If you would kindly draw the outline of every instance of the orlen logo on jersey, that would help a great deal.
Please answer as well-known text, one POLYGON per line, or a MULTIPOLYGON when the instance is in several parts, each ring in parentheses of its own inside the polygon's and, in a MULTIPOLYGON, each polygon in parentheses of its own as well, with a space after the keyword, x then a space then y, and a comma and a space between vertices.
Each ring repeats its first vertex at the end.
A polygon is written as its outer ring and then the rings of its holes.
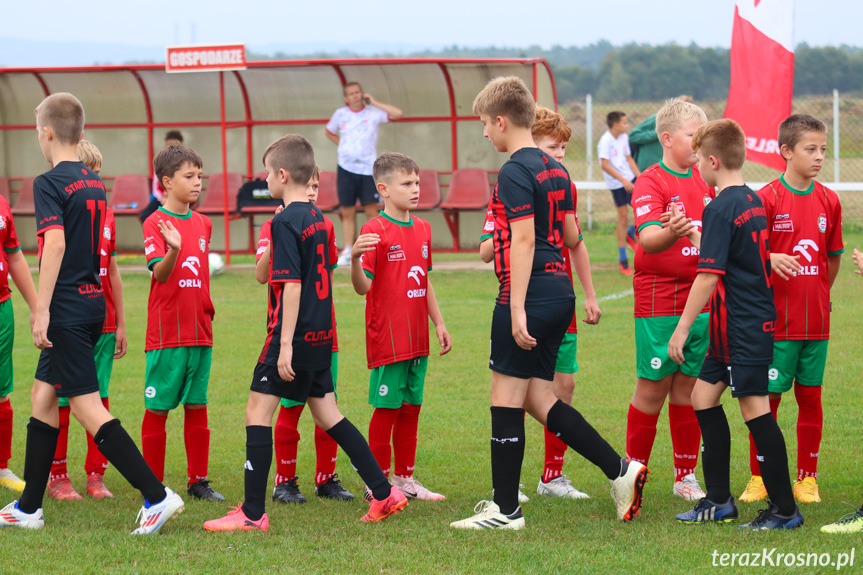
MULTIPOLYGON (((195 276, 199 275, 200 262, 199 258, 192 256, 188 256, 181 266, 181 268, 188 268, 195 276)), ((201 288, 201 279, 179 279, 179 287, 184 288, 201 288)))
MULTIPOLYGON (((815 252, 820 252, 818 245, 813 241, 809 239, 804 239, 799 241, 797 245, 793 248, 792 253, 800 253, 805 258, 807 262, 812 262, 813 255, 808 252, 811 248, 815 252)), ((819 269, 819 265, 803 265, 801 270, 797 271, 795 275, 818 275, 819 269)))
MULTIPOLYGON (((411 269, 407 274, 408 278, 412 278, 416 282, 418 286, 421 285, 420 276, 425 277, 426 273, 422 267, 418 266, 412 266, 411 269)), ((418 289, 407 290, 407 297, 410 299, 426 296, 426 288, 422 288, 418 289)))
POLYGON ((100 277, 107 277, 108 272, 107 268, 100 268, 100 274, 99 272, 100 277))
POLYGON ((698 249, 693 246, 686 246, 682 248, 682 255, 685 256, 696 256, 700 255, 700 253, 698 249))

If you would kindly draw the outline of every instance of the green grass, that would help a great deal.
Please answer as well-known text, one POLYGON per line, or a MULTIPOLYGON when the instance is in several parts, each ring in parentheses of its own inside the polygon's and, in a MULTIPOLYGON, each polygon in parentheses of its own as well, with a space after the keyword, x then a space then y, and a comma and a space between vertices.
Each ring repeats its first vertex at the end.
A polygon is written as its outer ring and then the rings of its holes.
MULTIPOLYGON (((488 271, 434 272, 435 290, 455 345, 450 355, 430 358, 420 432, 416 477, 449 497, 443 503, 415 502, 396 517, 381 524, 360 524, 366 504, 318 501, 313 492, 314 457, 312 420, 307 414, 300 422, 299 476, 308 504, 292 507, 269 505, 270 533, 203 533, 202 522, 226 513, 228 506, 187 500, 185 512, 154 538, 129 537, 141 499, 112 468, 105 480, 116 496, 112 501, 45 502, 46 529, 36 532, 9 530, 2 532, 2 572, 149 573, 487 573, 659 573, 713 570, 711 552, 758 552, 775 547, 778 552, 849 553, 861 538, 819 534, 818 528, 848 511, 840 502, 861 503, 860 411, 863 400, 860 356, 862 281, 852 274, 848 255, 833 292, 833 335, 824 391, 825 427, 820 461, 822 504, 805 507, 806 526, 790 533, 740 533, 733 525, 693 527, 676 524, 672 517, 690 506, 670 494, 673 474, 667 419, 663 414, 651 461, 652 473, 642 514, 631 525, 617 522, 603 474, 570 451, 563 471, 592 499, 574 502, 540 498, 533 493, 544 462, 541 426, 529 420, 522 480, 531 499, 524 507, 528 527, 522 532, 455 532, 448 522, 468 516, 477 500, 490 497, 488 333, 497 281, 488 271)), ((215 345, 210 383, 211 479, 232 504, 243 495, 244 434, 243 417, 252 371, 264 337, 265 293, 246 268, 241 274, 230 271, 213 279, 215 345)), ((602 324, 583 327, 580 332, 575 404, 616 449, 623 451, 627 410, 635 382, 632 296, 602 300, 602 324)), ((363 431, 373 410, 367 404, 368 371, 365 366, 363 300, 352 291, 347 272, 337 272, 334 290, 339 326, 339 386, 341 410, 363 431)), ((128 272, 124 277, 130 348, 128 356, 115 362, 111 391, 112 411, 138 439, 143 411, 144 337, 149 276, 128 272)), ((22 472, 30 384, 38 354, 30 342, 26 309, 17 293, 14 298, 18 336, 14 351, 17 390, 11 395, 16 414, 12 469, 22 472)), ((627 291, 632 283, 616 271, 614 241, 610 235, 586 234, 592 256, 595 285, 601 298, 627 291)), ((748 478, 748 441, 735 400, 724 398, 733 436, 732 491, 740 492, 748 478)), ((169 417, 166 484, 179 491, 186 480, 181 411, 169 417)), ((84 491, 84 430, 72 423, 68 463, 74 486, 84 491)), ((796 405, 789 395, 780 409, 780 421, 794 466, 796 405)), ((337 470, 351 492, 361 494, 361 482, 341 452, 337 470)), ((741 505, 742 518, 752 519, 761 505, 741 505)), ((850 247, 860 244, 860 232, 846 238, 850 247)), ((859 566, 863 549, 857 549, 855 565, 859 566)))

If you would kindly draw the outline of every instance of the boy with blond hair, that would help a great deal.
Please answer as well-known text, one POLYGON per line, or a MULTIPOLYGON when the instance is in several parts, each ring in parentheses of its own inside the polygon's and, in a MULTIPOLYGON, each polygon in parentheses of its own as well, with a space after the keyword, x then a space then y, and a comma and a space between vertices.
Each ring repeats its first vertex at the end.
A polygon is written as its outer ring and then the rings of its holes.
MULTIPOLYGON (((297 448, 300 437, 297 424, 306 404, 282 397, 274 431, 274 446, 276 461, 275 485, 272 496, 273 500, 285 503, 305 503, 306 499, 299 490, 297 473, 297 448)), ((335 471, 338 445, 326 432, 316 425, 314 433, 316 456, 315 491, 319 497, 341 500, 353 500, 353 495, 342 486, 335 471)), ((255 275, 259 283, 268 284, 271 258, 271 218, 262 225, 258 244, 255 275)), ((332 221, 324 215, 328 238, 328 250, 330 261, 330 283, 332 284, 334 268, 338 267, 337 261, 339 254, 332 221)), ((338 349, 334 305, 332 309, 333 327, 333 346, 331 370, 333 377, 334 395, 337 399, 336 385, 337 381, 338 349)), ((306 188, 308 199, 312 204, 316 204, 319 189, 320 169, 316 165, 312 177, 306 188)), ((275 212, 283 211, 281 206, 275 212)))
POLYGON ((25 484, 7 465, 12 456, 13 412, 10 395, 13 390, 13 361, 12 354, 14 345, 15 323, 8 280, 10 276, 27 304, 32 316, 35 311, 36 299, 36 292, 28 265, 22 253, 9 203, 4 197, 0 195, 0 275, 0 486, 19 492, 23 491, 25 484))
POLYGON ((501 288, 492 317, 490 367, 492 371, 491 392, 491 450, 493 501, 481 501, 473 517, 451 523, 451 527, 471 529, 523 529, 525 522, 518 500, 519 477, 524 455, 525 410, 581 455, 599 467, 612 483, 611 489, 619 520, 631 520, 640 509, 648 470, 642 464, 621 458, 581 415, 553 394, 554 369, 560 345, 574 313, 574 291, 563 265, 562 248, 576 246, 578 239, 569 176, 564 167, 536 147, 530 130, 536 115, 535 99, 519 77, 501 77, 490 81, 474 100, 473 109, 483 123, 483 133, 497 150, 511 155, 501 170, 492 197, 494 262, 501 288))
MULTIPOLYGON (((572 499, 590 498, 587 494, 573 487, 568 477, 562 473, 567 445, 558 437, 544 428, 545 463, 543 472, 537 487, 537 494, 572 499)), ((532 137, 538 148, 562 164, 572 131, 561 115, 545 107, 537 107, 535 120, 531 127, 532 137)), ((574 213, 575 224, 578 229, 578 242, 575 248, 563 248, 564 267, 571 282, 573 265, 585 294, 584 309, 588 316, 583 321, 589 325, 597 325, 601 315, 592 281, 588 251, 583 239, 577 215, 574 213)), ((572 405, 575 382, 574 373, 578 371, 577 354, 577 335, 578 321, 575 312, 561 345, 556 362, 553 385, 555 396, 568 405, 572 405)), ((494 230, 493 210, 489 209, 480 240, 480 256, 486 263, 491 262, 494 255, 492 238, 494 230)), ((572 188, 573 208, 577 208, 577 190, 573 183, 572 188)), ((519 502, 526 502, 528 497, 519 491, 519 502)))
MULTIPOLYGON (((837 194, 815 180, 821 170, 827 143, 825 124, 813 116, 793 114, 779 125, 778 143, 787 167, 785 173, 760 190, 759 194, 767 213, 772 271, 780 278, 772 282, 777 314, 773 359, 769 372, 769 401, 772 414, 776 418, 782 395, 793 387, 798 409, 797 426, 797 475, 793 488, 795 499, 803 504, 821 502, 816 478, 823 424, 821 393, 829 340, 830 316, 830 290, 837 276, 844 247, 842 234, 841 207, 837 194)), ((759 468, 756 446, 750 435, 750 466, 752 475, 739 501, 758 501, 767 497, 759 468)))
POLYGON ((165 202, 143 224, 144 244, 148 267, 152 272, 148 311, 146 350, 145 412, 142 424, 142 446, 145 459, 160 480, 164 475, 166 440, 166 423, 169 411, 184 404, 184 440, 187 458, 188 494, 198 499, 224 501, 224 497, 212 488, 208 479, 209 435, 207 411, 207 393, 212 354, 212 321, 214 309, 210 295, 209 252, 212 224, 209 218, 190 209, 200 194, 202 183, 202 160, 194 150, 181 146, 168 146, 154 158, 154 169, 166 193, 165 202))
POLYGON ((746 156, 745 134, 734 120, 724 119, 709 122, 698 129, 692 138, 692 147, 697 153, 700 174, 708 186, 717 188, 716 198, 703 211, 703 233, 690 229, 689 239, 700 250, 698 273, 677 326, 668 345, 668 356, 680 366, 686 361, 684 350, 692 326, 710 299, 710 346, 692 393, 692 402, 703 438, 702 459, 706 493, 691 510, 676 516, 678 522, 690 524, 736 521, 739 511, 730 492, 730 430, 721 402, 722 393, 730 386, 733 397, 738 399, 742 416, 754 438, 761 460, 761 469, 771 502, 754 520, 739 527, 755 530, 791 529, 803 525, 803 517, 794 501, 788 476, 787 455, 782 432, 770 412, 768 400, 768 367, 773 357, 773 335, 776 313, 772 296, 766 211, 758 196, 744 184, 741 172, 746 156))
POLYGON ((99 250, 106 214, 106 197, 101 179, 77 159, 77 144, 83 134, 84 110, 79 100, 69 93, 56 93, 46 98, 35 110, 39 144, 44 156, 55 167, 34 181, 37 230, 40 242, 40 266, 39 287, 32 323, 33 343, 42 350, 31 395, 32 415, 27 427, 25 471, 26 486, 19 501, 15 501, 0 510, 0 526, 40 529, 44 526, 42 503, 59 434, 58 397, 69 397, 72 414, 94 437, 94 442, 107 459, 144 498, 144 505, 139 513, 140 525, 132 534, 153 534, 184 508, 182 499, 157 479, 121 423, 106 410, 98 395, 99 385, 94 358, 94 347, 101 335, 105 317, 104 295, 99 280, 100 257, 99 250))
MULTIPOLYGON (((116 229, 113 211, 107 207, 105 222, 100 240, 100 278, 105 300, 106 313, 101 335, 94 349, 94 358, 99 381, 99 394, 105 409, 109 409, 109 385, 113 361, 124 356, 127 348, 122 286, 119 270, 116 261, 116 229)), ((67 467, 67 453, 70 413, 69 401, 65 398, 59 398, 60 433, 48 485, 48 496, 60 500, 80 500, 81 496, 74 489, 69 479, 67 467)), ((85 466, 87 495, 97 499, 114 497, 104 484, 104 475, 107 468, 107 460, 96 447, 91 434, 87 433, 87 451, 85 466)), ((102 164, 102 155, 96 146, 87 140, 81 140, 77 146, 78 159, 95 173, 100 175, 102 164)))
POLYGON ((268 530, 269 522, 265 509, 268 476, 273 454, 272 419, 281 398, 308 403, 314 422, 331 436, 346 453, 373 495, 369 511, 360 521, 371 522, 383 520, 407 506, 407 499, 383 474, 361 433, 340 412, 335 401, 331 369, 332 353, 332 295, 327 230, 321 212, 308 199, 306 188, 315 168, 314 150, 306 139, 298 135, 287 135, 272 143, 264 153, 263 162, 268 174, 267 181, 272 198, 282 198, 285 206, 273 219, 271 248, 267 336, 253 376, 246 414, 245 500, 224 517, 205 522, 203 528, 209 531, 268 530))
POLYGON ((369 426, 369 445, 385 475, 390 476, 391 442, 395 458, 392 482, 409 498, 438 501, 446 498, 426 488, 414 476, 419 420, 429 353, 428 319, 432 319, 443 356, 451 350, 451 339, 443 320, 428 273, 432 270, 431 229, 429 223, 410 214, 417 205, 420 193, 419 168, 412 158, 396 153, 385 153, 377 158, 372 168, 378 194, 385 200, 384 211, 363 226, 352 251, 351 280, 356 293, 366 296, 366 345, 368 366, 371 371, 369 389, 369 404, 375 408, 369 426))
POLYGON ((633 279, 637 378, 633 398, 628 410, 626 452, 628 457, 647 465, 656 435, 658 419, 667 396, 669 400, 668 414, 673 450, 674 479, 672 493, 687 500, 697 500, 705 496, 694 474, 700 443, 698 422, 691 405, 690 395, 709 343, 708 328, 709 310, 704 308, 691 328, 684 352, 688 361, 680 367, 667 356, 668 342, 676 326, 697 273, 698 252, 686 237, 693 231, 701 232, 703 209, 714 197, 714 191, 705 184, 696 165, 697 159, 691 143, 695 131, 707 121, 706 114, 696 105, 678 100, 670 100, 656 114, 656 131, 664 153, 659 162, 647 168, 636 181, 632 199, 639 242, 635 251, 633 279))

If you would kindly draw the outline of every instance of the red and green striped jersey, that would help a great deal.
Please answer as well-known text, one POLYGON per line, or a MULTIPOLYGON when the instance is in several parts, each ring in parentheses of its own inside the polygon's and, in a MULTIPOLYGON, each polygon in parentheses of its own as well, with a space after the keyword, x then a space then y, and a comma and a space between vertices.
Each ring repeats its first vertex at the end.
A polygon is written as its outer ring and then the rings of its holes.
POLYGON ((102 287, 104 293, 106 312, 102 333, 116 333, 116 313, 113 298, 113 288, 108 273, 111 257, 116 256, 116 230, 113 209, 107 208, 102 238, 100 244, 100 270, 99 274, 102 287))
POLYGON ((146 219, 143 225, 145 253, 148 268, 152 269, 155 264, 163 259, 167 252, 167 246, 158 228, 159 220, 170 221, 182 236, 181 249, 172 273, 164 284, 152 277, 148 308, 147 334, 145 350, 192 346, 212 346, 212 321, 214 309, 210 295, 209 262, 208 258, 212 226, 210 218, 191 210, 185 215, 177 215, 161 207, 146 219))
POLYGON ((2 245, 2 250, 0 250, 0 302, 10 299, 11 295, 8 280, 9 271, 8 262, 8 254, 16 252, 21 250, 13 220, 10 207, 6 199, 0 196, 0 245, 2 245))
POLYGON ((364 273, 373 280, 371 289, 366 295, 366 349, 369 369, 401 361, 429 355, 429 338, 427 290, 428 286, 428 272, 432 270, 431 231, 429 223, 412 215, 409 222, 396 221, 382 212, 379 216, 369 221, 362 227, 361 234, 374 233, 379 235, 380 240, 375 249, 363 254, 361 260, 364 273))
MULTIPOLYGON (((697 274, 699 252, 687 238, 682 238, 666 250, 656 254, 648 254, 639 242, 635 251, 633 281, 635 306, 634 317, 676 316, 682 314, 689 292, 697 274)), ((672 171, 661 162, 646 169, 636 180, 632 198, 637 234, 650 225, 661 226, 660 215, 671 210, 671 204, 676 204, 680 213, 691 219, 698 230, 702 232, 702 216, 704 208, 715 196, 714 191, 706 185, 700 176, 697 167, 692 167, 685 175, 672 171)))
POLYGON ((760 190, 759 195, 767 212, 770 252, 797 256, 802 270, 788 280, 773 277, 773 292, 777 313, 775 340, 829 340, 830 308, 830 290, 827 265, 829 256, 838 255, 844 252, 841 219, 841 208, 838 195, 818 182, 813 182, 806 191, 793 190, 781 176, 760 190))

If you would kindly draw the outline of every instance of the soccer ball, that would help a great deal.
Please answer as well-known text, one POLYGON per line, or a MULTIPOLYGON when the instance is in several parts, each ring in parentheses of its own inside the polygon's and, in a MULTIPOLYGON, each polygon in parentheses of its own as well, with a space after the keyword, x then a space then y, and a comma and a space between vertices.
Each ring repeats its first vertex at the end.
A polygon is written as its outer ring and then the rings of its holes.
POLYGON ((225 264, 222 256, 217 253, 210 252, 208 257, 209 263, 209 271, 211 277, 220 274, 224 269, 225 264))

